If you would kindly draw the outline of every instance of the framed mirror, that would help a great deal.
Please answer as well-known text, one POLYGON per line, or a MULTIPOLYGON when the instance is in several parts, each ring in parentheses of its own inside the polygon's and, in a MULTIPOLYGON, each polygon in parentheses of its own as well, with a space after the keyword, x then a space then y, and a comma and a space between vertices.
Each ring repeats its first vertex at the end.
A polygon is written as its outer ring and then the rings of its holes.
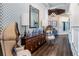
POLYGON ((39 10, 35 8, 31 5, 29 7, 29 27, 32 28, 38 28, 39 26, 39 10))

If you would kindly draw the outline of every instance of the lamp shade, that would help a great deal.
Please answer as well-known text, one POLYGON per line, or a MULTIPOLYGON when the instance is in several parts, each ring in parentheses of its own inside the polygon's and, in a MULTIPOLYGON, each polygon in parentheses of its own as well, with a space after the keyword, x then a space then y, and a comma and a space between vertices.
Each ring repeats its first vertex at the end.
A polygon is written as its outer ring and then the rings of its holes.
POLYGON ((24 26, 29 25, 29 19, 28 14, 22 14, 22 25, 24 26))

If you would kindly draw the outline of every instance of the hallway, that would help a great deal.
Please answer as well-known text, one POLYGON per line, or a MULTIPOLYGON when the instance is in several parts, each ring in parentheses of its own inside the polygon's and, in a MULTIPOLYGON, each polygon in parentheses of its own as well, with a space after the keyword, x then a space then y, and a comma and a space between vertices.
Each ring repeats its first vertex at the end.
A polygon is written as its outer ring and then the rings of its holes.
POLYGON ((66 35, 61 35, 63 36, 59 36, 56 38, 54 46, 53 45, 49 45, 46 43, 42 46, 40 47, 42 48, 40 48, 31 55, 36 56, 72 56, 72 54, 70 46, 68 39, 68 36, 66 35))

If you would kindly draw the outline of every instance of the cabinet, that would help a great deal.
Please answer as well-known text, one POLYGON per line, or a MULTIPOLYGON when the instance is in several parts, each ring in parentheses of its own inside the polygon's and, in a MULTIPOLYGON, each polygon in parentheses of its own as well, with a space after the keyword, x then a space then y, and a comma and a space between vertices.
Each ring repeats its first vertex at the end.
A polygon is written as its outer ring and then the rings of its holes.
POLYGON ((32 37, 26 37, 23 39, 22 40, 22 44, 26 45, 25 46, 25 49, 29 49, 31 52, 32 53, 36 50, 42 45, 46 42, 45 36, 47 35, 44 34, 40 34, 32 37))

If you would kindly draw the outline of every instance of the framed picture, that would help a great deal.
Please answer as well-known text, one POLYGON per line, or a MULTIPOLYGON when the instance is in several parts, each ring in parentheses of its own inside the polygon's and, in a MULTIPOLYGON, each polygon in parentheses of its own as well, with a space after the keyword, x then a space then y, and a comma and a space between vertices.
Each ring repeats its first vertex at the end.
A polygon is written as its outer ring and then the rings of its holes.
POLYGON ((29 8, 29 27, 32 28, 38 28, 39 26, 39 10, 30 5, 29 8))

